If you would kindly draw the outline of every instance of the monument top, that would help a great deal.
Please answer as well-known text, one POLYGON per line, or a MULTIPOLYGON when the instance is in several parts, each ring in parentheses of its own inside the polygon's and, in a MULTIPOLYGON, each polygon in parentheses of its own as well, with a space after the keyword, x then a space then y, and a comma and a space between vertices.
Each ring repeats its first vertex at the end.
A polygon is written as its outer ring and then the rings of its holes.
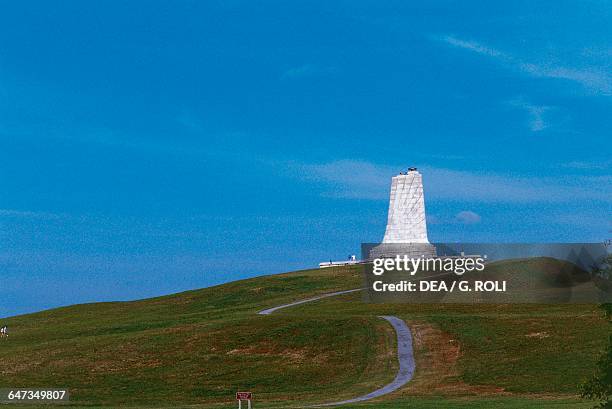
POLYGON ((401 170, 399 174, 402 175, 407 175, 411 172, 417 172, 417 168, 415 167, 410 167, 406 173, 403 173, 401 170))

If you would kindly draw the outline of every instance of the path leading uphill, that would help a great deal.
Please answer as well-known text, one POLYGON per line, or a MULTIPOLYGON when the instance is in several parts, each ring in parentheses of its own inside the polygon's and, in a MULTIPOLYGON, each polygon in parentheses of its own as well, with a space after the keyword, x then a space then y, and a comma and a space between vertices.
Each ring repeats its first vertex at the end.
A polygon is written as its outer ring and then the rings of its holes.
MULTIPOLYGON (((376 390, 365 395, 350 399, 336 402, 314 405, 311 407, 323 407, 340 405, 359 402, 379 397, 397 390, 411 380, 414 374, 415 368, 415 364, 412 343, 412 338, 410 330, 404 321, 397 317, 393 316, 379 316, 391 324, 396 333, 397 339, 397 352, 399 364, 399 369, 394 380, 390 383, 376 390)), ((361 291, 361 289, 348 290, 330 293, 290 303, 259 311, 258 314, 263 315, 269 315, 278 310, 335 296, 361 291)))
POLYGON ((269 315, 278 310, 306 303, 311 302, 330 297, 361 291, 363 289, 359 288, 357 289, 347 290, 324 294, 310 298, 293 302, 291 303, 278 306, 263 310, 257 313, 260 315, 269 315))

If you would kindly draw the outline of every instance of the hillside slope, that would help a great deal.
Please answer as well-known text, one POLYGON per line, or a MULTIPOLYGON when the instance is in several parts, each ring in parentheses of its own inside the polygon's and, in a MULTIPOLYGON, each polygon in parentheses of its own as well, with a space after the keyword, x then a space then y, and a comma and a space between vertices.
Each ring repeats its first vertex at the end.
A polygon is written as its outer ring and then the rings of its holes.
POLYGON ((343 399, 365 394, 392 380, 396 371, 394 332, 378 315, 396 315, 408 322, 414 332, 417 367, 416 378, 401 390, 364 407, 400 407, 408 401, 432 408, 441 399, 468 399, 495 407, 497 400, 505 406, 518 407, 537 397, 545 405, 576 407, 576 384, 589 374, 609 331, 593 305, 522 305, 363 305, 358 292, 289 308, 269 316, 256 316, 258 310, 328 292, 358 288, 362 283, 359 267, 311 270, 238 281, 214 287, 140 301, 78 305, 5 319, 12 331, 11 338, 0 343, 0 387, 69 387, 73 405, 118 405, 234 407, 233 395, 236 390, 252 390, 260 403, 270 408, 343 399))

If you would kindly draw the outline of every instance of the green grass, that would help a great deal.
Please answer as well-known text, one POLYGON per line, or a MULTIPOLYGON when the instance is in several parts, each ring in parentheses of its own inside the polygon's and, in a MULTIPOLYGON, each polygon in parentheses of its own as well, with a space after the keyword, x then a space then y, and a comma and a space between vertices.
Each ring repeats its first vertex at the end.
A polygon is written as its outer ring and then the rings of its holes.
POLYGON ((446 331, 456 334, 468 355, 462 359, 463 379, 470 384, 487 384, 493 380, 496 385, 512 392, 544 392, 577 393, 577 383, 591 375, 594 359, 603 348, 602 341, 609 332, 607 325, 602 325, 597 315, 588 309, 577 309, 587 315, 577 319, 577 315, 551 319, 547 316, 493 318, 489 317, 448 317, 440 316, 432 317, 431 321, 437 324, 446 331))
POLYGON ((576 399, 552 399, 538 400, 526 397, 508 397, 504 398, 486 398, 478 399, 470 398, 456 399, 434 398, 417 398, 406 400, 391 401, 383 403, 374 403, 342 407, 348 409, 437 409, 442 408, 465 409, 496 409, 500 408, 525 409, 543 408, 550 409, 565 409, 592 408, 594 403, 590 402, 580 401, 576 399))
MULTIPOLYGON (((439 409, 443 408, 462 409, 590 409, 594 406, 593 402, 575 399, 541 399, 537 400, 532 397, 476 398, 457 398, 451 399, 438 397, 418 398, 391 400, 381 402, 371 402, 339 406, 344 409, 439 409)), ((222 404, 212 405, 189 405, 175 404, 171 405, 163 404, 155 407, 159 409, 165 408, 180 409, 235 409, 237 406, 235 402, 227 402, 222 404)), ((292 408, 300 408, 304 405, 281 403, 268 403, 262 404, 254 401, 253 408, 279 409, 292 408)), ((105 406, 87 405, 89 406, 69 405, 69 409, 97 409, 105 408, 105 406)), ((27 409, 45 407, 49 409, 49 405, 45 406, 17 405, 18 409, 27 409)), ((131 406, 131 409, 146 409, 152 406, 131 406)))
POLYGON ((358 292, 281 310, 270 316, 256 316, 258 310, 326 292, 355 288, 363 285, 358 266, 305 271, 239 281, 219 286, 135 302, 76 305, 2 320, 11 328, 11 338, 0 343, 0 387, 68 387, 71 392, 71 406, 155 406, 234 407, 233 395, 236 390, 253 390, 258 407, 276 408, 355 397, 371 391, 392 380, 396 373, 395 336, 390 326, 376 315, 395 314, 408 322, 414 332, 417 363, 416 377, 403 389, 376 401, 345 407, 384 408, 484 407, 547 408, 591 407, 593 403, 576 400, 577 384, 590 374, 611 330, 594 305, 466 305, 364 304, 358 292))

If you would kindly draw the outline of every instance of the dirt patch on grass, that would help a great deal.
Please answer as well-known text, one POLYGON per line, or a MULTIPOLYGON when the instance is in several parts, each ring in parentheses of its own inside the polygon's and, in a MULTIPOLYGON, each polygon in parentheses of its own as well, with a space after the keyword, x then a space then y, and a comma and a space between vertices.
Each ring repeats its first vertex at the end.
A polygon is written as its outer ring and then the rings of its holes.
POLYGON ((408 322, 413 335, 413 345, 416 362, 416 371, 414 379, 401 389, 401 395, 435 395, 454 396, 477 395, 494 395, 507 394, 502 387, 483 385, 469 385, 461 380, 461 373, 458 366, 458 361, 461 356, 462 352, 460 343, 450 335, 431 324, 423 322, 408 322))
POLYGON ((525 335, 525 337, 530 338, 535 338, 540 339, 547 338, 550 336, 547 332, 543 331, 545 332, 536 332, 530 333, 525 335))
POLYGON ((305 348, 287 349, 278 349, 266 347, 261 345, 248 346, 250 347, 237 348, 230 350, 225 353, 227 355, 244 355, 251 356, 256 355, 282 358, 286 362, 294 364, 298 364, 306 362, 318 363, 325 362, 328 357, 324 354, 313 354, 313 352, 305 348))

